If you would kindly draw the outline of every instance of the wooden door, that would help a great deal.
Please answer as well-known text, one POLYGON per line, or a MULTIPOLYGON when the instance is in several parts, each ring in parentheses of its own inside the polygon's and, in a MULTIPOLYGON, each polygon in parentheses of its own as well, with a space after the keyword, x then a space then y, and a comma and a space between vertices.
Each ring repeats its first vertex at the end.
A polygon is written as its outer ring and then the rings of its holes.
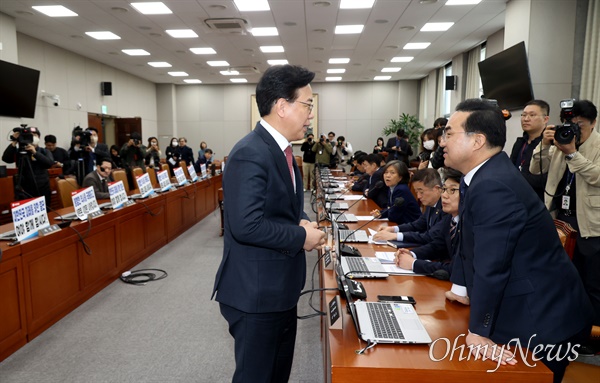
POLYGON ((93 127, 97 129, 98 131, 98 142, 103 143, 105 142, 104 137, 105 134, 104 129, 103 118, 101 115, 97 114, 88 113, 88 127, 93 127))
POLYGON ((129 141, 131 134, 135 132, 139 133, 141 135, 142 130, 141 117, 136 117, 132 118, 115 118, 115 134, 117 142, 117 146, 120 147, 124 144, 129 141))

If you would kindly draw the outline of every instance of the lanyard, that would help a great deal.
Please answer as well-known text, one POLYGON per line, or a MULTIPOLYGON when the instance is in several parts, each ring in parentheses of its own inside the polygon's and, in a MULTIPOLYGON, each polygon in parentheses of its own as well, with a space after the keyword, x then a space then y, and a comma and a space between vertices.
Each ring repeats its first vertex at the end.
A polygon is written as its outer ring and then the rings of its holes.
POLYGON ((571 187, 571 185, 575 177, 575 174, 570 172, 570 171, 567 167, 567 186, 566 184, 564 195, 568 195, 571 187))

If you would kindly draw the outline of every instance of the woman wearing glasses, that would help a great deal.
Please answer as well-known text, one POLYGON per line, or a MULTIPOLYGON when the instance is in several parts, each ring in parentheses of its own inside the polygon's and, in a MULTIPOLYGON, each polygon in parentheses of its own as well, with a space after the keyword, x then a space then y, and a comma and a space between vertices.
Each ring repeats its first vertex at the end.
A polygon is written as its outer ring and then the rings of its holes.
POLYGON ((408 168, 403 162, 395 160, 390 162, 383 168, 383 178, 387 188, 381 188, 382 192, 387 192, 387 197, 384 203, 381 198, 373 198, 373 200, 384 210, 374 210, 371 214, 376 217, 381 218, 387 218, 392 222, 399 224, 413 222, 421 216, 421 211, 416 200, 410 190, 408 186, 410 179, 408 168))

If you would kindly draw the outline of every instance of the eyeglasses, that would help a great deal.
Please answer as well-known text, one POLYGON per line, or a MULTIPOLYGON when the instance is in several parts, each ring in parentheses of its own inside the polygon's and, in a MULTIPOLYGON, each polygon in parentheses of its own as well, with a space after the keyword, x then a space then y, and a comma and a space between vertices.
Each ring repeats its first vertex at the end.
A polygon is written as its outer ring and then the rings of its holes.
POLYGON ((308 107, 309 113, 309 115, 312 111, 314 107, 314 104, 300 101, 296 100, 297 102, 302 104, 308 107))
POLYGON ((441 136, 444 141, 449 141, 447 140, 451 139, 454 134, 464 133, 468 135, 473 134, 476 132, 458 131, 451 131, 448 129, 444 129, 442 136, 441 136))
POLYGON ((528 118, 530 119, 534 119, 538 117, 546 117, 546 115, 541 115, 531 114, 523 113, 520 115, 522 119, 528 118))
POLYGON ((447 192, 450 195, 454 195, 457 191, 461 190, 458 188, 454 188, 442 187, 441 190, 442 190, 442 194, 447 192))

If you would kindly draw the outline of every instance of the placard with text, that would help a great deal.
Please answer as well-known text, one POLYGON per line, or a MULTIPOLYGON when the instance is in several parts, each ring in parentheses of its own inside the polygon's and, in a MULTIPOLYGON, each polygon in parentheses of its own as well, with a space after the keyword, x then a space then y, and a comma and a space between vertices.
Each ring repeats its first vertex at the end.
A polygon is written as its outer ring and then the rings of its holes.
POLYGON ((201 174, 202 178, 207 178, 207 168, 206 164, 202 164, 200 167, 201 171, 201 174))
POLYGON ((84 189, 80 189, 72 192, 71 195, 76 214, 79 219, 83 220, 87 219, 89 214, 100 211, 95 195, 94 190, 92 186, 84 189))
POLYGON ((164 170, 157 172, 157 176, 161 191, 166 191, 170 189, 171 187, 171 183, 168 171, 167 170, 164 170))
POLYGON ((143 174, 136 177, 136 181, 138 186, 139 193, 141 194, 142 198, 144 198, 154 193, 154 189, 153 187, 148 172, 143 174))
POLYGON ((174 168, 174 173, 177 180, 178 185, 181 186, 187 183, 187 179, 186 178, 182 167, 177 167, 179 168, 174 168))
POLYGON ((18 241, 37 236, 39 230, 50 226, 46 210, 45 197, 41 197, 24 200, 11 202, 11 208, 15 233, 18 241))
POLYGON ((191 182, 194 182, 198 180, 198 177, 196 173, 195 169, 193 165, 189 165, 187 168, 190 176, 191 182))
POLYGON ((124 185, 122 181, 118 181, 116 182, 112 182, 108 184, 109 193, 111 202, 113 209, 116 209, 122 207, 124 203, 128 200, 124 185))

